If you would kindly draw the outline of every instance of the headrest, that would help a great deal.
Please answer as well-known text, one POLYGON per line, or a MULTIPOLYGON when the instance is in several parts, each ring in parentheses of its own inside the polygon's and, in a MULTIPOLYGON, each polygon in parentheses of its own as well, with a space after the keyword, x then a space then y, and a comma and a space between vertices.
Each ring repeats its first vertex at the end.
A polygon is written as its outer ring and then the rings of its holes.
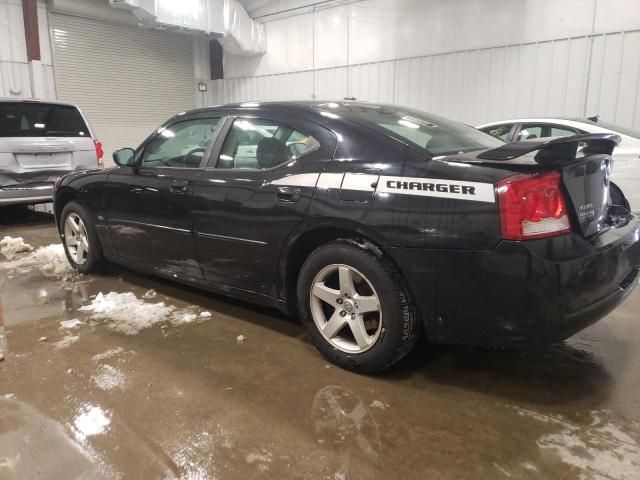
POLYGON ((273 137, 268 137, 260 140, 257 146, 256 156, 259 167, 263 169, 267 169, 285 162, 288 160, 286 145, 273 137))

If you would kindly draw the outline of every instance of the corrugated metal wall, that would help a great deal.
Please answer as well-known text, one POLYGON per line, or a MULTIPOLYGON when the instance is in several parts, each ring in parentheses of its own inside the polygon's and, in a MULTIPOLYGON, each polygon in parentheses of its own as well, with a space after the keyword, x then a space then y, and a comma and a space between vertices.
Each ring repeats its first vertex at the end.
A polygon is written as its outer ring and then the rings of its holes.
POLYGON ((35 97, 47 99, 56 99, 56 94, 46 6, 42 0, 38 3, 38 14, 41 54, 41 61, 29 66, 27 58, 21 0, 0 0, 0 96, 35 97))
POLYGON ((597 113, 610 121, 640 129, 640 30, 510 46, 474 50, 317 70, 211 81, 208 95, 209 104, 254 100, 333 99, 351 96, 364 100, 407 105, 474 124, 511 117, 538 116, 578 116, 597 113))

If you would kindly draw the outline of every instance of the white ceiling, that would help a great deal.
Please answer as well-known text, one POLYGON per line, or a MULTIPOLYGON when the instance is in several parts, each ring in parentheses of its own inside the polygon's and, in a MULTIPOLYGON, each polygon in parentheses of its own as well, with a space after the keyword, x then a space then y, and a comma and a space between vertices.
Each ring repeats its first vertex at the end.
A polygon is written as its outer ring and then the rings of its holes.
POLYGON ((240 2, 251 16, 259 16, 277 13, 286 10, 316 4, 314 3, 319 3, 318 0, 238 0, 240 2))

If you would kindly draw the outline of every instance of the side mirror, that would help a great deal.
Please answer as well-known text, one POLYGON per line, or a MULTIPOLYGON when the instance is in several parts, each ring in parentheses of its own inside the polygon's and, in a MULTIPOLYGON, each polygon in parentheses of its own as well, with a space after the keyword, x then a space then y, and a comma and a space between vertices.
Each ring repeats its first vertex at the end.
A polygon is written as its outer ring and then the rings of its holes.
POLYGON ((135 157, 135 151, 131 148, 123 148, 113 152, 113 159, 115 163, 119 166, 133 166, 135 157))

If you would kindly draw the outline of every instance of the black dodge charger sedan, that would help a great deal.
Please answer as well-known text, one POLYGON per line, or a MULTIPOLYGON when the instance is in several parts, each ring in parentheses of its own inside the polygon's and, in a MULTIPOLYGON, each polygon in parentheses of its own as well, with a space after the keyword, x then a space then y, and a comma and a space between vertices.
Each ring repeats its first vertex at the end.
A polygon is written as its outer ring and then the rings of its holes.
POLYGON ((640 221, 629 213, 624 195, 609 179, 612 150, 619 139, 613 134, 589 134, 543 141, 506 144, 468 126, 407 108, 356 102, 301 102, 293 103, 247 103, 199 109, 174 116, 135 149, 124 148, 114 153, 115 169, 68 174, 56 184, 55 207, 58 228, 72 267, 87 274, 105 260, 300 315, 318 349, 336 365, 370 373, 386 368, 409 353, 422 331, 431 343, 527 345, 560 341, 605 316, 629 294, 637 281, 640 264, 640 221))

